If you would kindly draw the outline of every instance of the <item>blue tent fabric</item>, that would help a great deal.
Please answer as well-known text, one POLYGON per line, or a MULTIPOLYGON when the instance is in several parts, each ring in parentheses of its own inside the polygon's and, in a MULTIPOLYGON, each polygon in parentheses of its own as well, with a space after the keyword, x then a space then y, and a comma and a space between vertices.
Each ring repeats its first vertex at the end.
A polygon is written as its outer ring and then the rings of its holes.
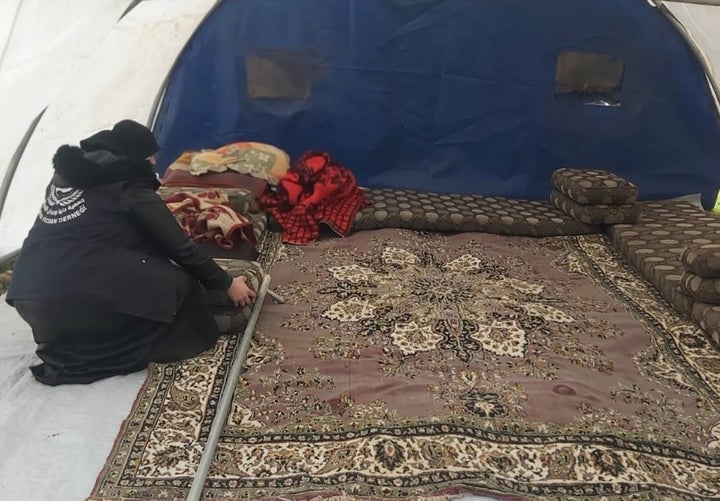
POLYGON ((281 147, 294 158, 308 150, 325 150, 354 172, 360 185, 438 192, 548 199, 551 171, 562 166, 608 169, 638 184, 641 199, 667 198, 701 191, 704 205, 711 206, 720 183, 720 123, 704 72, 685 42, 660 12, 643 0, 558 0, 551 2, 530 0, 234 0, 223 2, 211 13, 186 46, 171 75, 154 129, 163 148, 158 163, 163 169, 184 150, 212 148, 235 141, 261 141, 281 147), (554 91, 557 56, 566 51, 584 51, 616 58, 624 63, 618 106, 595 106, 582 99, 564 99, 554 91), (283 69, 283 60, 270 58, 270 76, 287 74, 303 96, 264 98, 249 94, 248 58, 286 53, 294 63, 283 69))

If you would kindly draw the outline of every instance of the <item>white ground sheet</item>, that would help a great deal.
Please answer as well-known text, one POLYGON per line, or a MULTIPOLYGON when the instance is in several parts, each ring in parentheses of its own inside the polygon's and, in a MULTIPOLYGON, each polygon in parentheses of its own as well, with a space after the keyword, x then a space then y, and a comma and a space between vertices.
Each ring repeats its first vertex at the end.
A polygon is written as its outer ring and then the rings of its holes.
POLYGON ((28 367, 39 362, 34 352, 35 346, 29 327, 4 300, 4 296, 0 296, 0 420, 0 501, 65 501, 84 500, 91 491, 97 475, 102 467, 123 421, 128 414, 136 395, 146 376, 146 371, 122 377, 115 377, 89 385, 72 385, 56 387, 44 386, 33 379, 28 367))

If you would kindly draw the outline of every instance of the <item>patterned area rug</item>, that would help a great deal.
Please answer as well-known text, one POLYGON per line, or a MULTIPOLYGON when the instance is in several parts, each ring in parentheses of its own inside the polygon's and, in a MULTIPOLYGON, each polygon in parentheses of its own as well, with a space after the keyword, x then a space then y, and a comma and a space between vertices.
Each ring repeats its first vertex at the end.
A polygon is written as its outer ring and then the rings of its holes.
MULTIPOLYGON (((289 301, 284 305, 266 303, 204 493, 204 499, 303 499, 322 498, 421 499, 431 496, 450 498, 458 493, 481 493, 516 499, 720 499, 720 358, 699 329, 675 315, 645 281, 624 264, 602 235, 537 239, 470 233, 449 236, 401 230, 360 231, 346 240, 326 240, 304 248, 276 246, 277 254, 264 256, 272 264, 273 288, 289 301)), ((154 367, 118 439, 90 499, 99 500, 184 498, 188 491, 237 340, 227 337, 213 350, 187 363, 154 367)))

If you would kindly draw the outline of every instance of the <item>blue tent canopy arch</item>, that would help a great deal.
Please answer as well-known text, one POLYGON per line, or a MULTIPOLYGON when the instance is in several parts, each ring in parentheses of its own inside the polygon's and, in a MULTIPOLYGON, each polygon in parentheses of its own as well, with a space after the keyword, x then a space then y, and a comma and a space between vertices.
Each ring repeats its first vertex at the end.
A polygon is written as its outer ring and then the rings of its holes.
POLYGON ((295 158, 307 150, 324 150, 352 170, 360 186, 544 200, 549 196, 551 172, 560 167, 608 169, 637 184, 641 199, 660 199, 701 192, 705 207, 712 207, 720 181, 720 120, 703 67, 671 21, 645 0, 558 0, 550 3, 527 0, 234 0, 219 2, 186 45, 169 77, 153 127, 163 148, 157 162, 162 172, 182 151, 216 147, 235 141, 260 141, 278 146, 295 158))

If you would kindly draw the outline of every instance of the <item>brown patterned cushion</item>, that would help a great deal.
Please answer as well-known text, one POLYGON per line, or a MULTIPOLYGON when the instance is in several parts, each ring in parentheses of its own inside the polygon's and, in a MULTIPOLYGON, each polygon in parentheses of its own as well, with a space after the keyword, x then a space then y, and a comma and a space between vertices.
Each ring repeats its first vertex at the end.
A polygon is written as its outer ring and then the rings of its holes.
POLYGON ((596 204, 619 205, 634 204, 637 199, 637 189, 635 185, 624 179, 608 171, 589 169, 576 169, 562 168, 553 172, 552 177, 553 187, 575 202, 582 204, 596 204))
POLYGON ((714 342, 716 346, 720 347, 720 306, 701 302, 695 302, 692 307, 691 312, 691 317, 696 324, 707 334, 710 340, 714 342))
POLYGON ((705 279, 689 272, 685 272, 682 276, 680 284, 681 290, 687 295, 698 301, 711 304, 720 304, 720 280, 716 279, 705 279))
POLYGON ((557 190, 552 190, 551 195, 551 200, 554 206, 561 210, 568 215, 586 224, 615 224, 632 223, 636 222, 640 214, 640 206, 636 204, 615 205, 601 204, 581 204, 572 200, 557 190))
POLYGON ((711 310, 705 310, 713 306, 698 301, 686 294, 681 287, 681 282, 685 269, 680 257, 688 247, 698 247, 710 244, 720 244, 720 217, 704 211, 689 203, 677 201, 660 201, 658 202, 641 202, 642 214, 636 225, 613 225, 607 227, 608 234, 617 249, 637 271, 652 283, 662 296, 667 301, 680 313, 690 317, 720 346, 720 305, 711 310))
POLYGON ((704 244, 706 245, 692 246, 687 248, 681 256, 681 260, 686 270, 693 273, 698 276, 704 278, 713 279, 720 278, 720 244, 704 244))
MULTIPOLYGON (((238 332, 244 327, 251 312, 251 307, 236 308, 224 291, 213 290, 208 292, 207 296, 209 304, 215 318, 216 323, 221 332, 238 332)), ((260 265, 256 262, 225 259, 215 259, 218 265, 234 277, 244 275, 250 288, 257 291, 262 281, 264 274, 260 265)))
POLYGON ((601 233, 600 227, 584 224, 563 213, 547 201, 537 201, 515 200, 475 195, 459 195, 424 193, 405 190, 379 189, 364 190, 371 204, 357 213, 353 230, 366 230, 384 228, 399 228, 432 231, 475 231, 506 235, 532 236, 539 237, 601 233))

